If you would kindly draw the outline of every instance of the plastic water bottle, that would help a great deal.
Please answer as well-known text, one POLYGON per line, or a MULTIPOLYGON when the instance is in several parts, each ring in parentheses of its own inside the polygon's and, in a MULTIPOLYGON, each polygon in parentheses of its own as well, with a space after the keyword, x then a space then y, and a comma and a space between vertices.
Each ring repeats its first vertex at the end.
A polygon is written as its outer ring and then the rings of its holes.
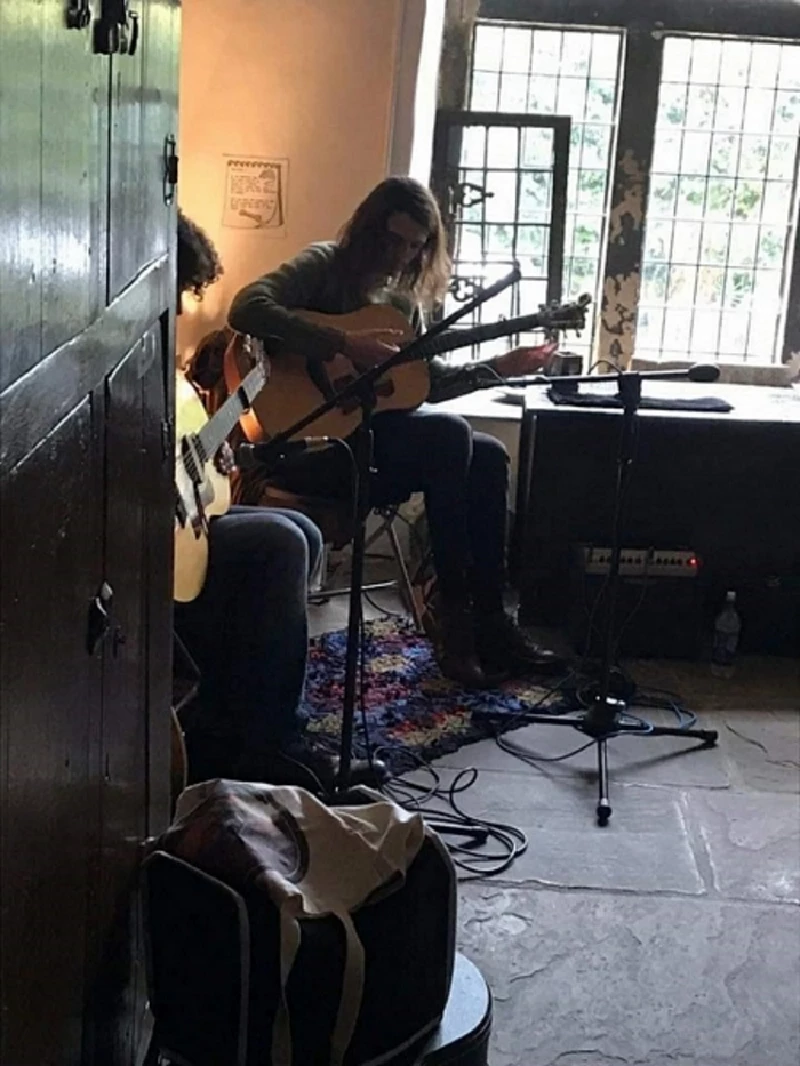
POLYGON ((738 646, 741 627, 741 622, 739 614, 736 608, 736 594, 733 590, 726 593, 726 603, 715 619, 711 660, 711 672, 715 677, 726 678, 732 677, 735 669, 735 658, 738 646))

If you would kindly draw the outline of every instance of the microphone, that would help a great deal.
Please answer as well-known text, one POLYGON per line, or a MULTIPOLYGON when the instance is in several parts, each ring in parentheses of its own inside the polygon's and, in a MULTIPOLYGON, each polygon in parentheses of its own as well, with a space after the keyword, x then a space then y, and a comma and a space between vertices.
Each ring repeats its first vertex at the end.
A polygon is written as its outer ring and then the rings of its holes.
MULTIPOLYGON (((668 380, 681 379, 696 383, 711 383, 717 381, 720 375, 720 370, 718 366, 713 364, 695 364, 687 368, 681 369, 647 370, 638 372, 638 376, 643 380, 668 380)), ((602 380, 601 377, 595 380, 602 380)), ((613 374, 608 376, 613 378, 613 374)))
POLYGON ((242 444, 235 451, 237 464, 242 470, 248 470, 260 465, 269 465, 286 456, 305 452, 325 450, 334 444, 334 439, 327 436, 318 436, 289 441, 270 441, 254 444, 242 444))
POLYGON ((498 295, 507 288, 519 282, 521 278, 521 269, 519 263, 515 262, 510 272, 488 287, 480 290, 481 302, 487 301, 498 295))

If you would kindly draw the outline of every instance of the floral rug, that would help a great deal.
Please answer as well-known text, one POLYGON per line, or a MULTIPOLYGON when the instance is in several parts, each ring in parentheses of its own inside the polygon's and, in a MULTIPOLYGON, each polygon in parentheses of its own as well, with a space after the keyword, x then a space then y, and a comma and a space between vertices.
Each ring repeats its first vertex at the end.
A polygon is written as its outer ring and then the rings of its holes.
MULTIPOLYGON (((524 682, 511 682, 497 690, 470 693, 441 677, 429 641, 417 632, 410 621, 395 618, 365 623, 365 676, 364 703, 370 748, 384 759, 394 773, 403 772, 493 735, 497 724, 504 720, 506 724, 547 694, 547 689, 524 682)), ((307 731, 320 746, 336 752, 339 744, 343 695, 346 630, 326 634, 312 641, 303 714, 307 731)), ((354 751, 362 757, 366 749, 364 723, 358 702, 354 726, 354 751)))

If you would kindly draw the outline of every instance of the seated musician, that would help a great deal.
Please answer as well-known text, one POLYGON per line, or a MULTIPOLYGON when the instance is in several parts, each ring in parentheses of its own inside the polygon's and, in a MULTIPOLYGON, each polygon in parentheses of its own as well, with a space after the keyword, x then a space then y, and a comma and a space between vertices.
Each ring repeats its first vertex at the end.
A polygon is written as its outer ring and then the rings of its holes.
MULTIPOLYGON (((509 458, 502 444, 490 435, 474 431, 464 418, 426 405, 416 410, 383 412, 374 417, 374 499, 382 503, 399 502, 415 491, 423 491, 441 604, 436 652, 442 674, 468 687, 484 687, 501 677, 536 672, 557 672, 564 665, 554 654, 529 640, 504 609, 505 564, 509 458)), ((448 285, 450 268, 443 225, 435 199, 425 187, 410 178, 388 178, 373 189, 344 226, 337 242, 312 244, 287 263, 244 288, 233 301, 228 322, 234 330, 259 337, 278 359, 282 350, 325 362, 340 354, 369 365, 391 355, 393 337, 381 331, 345 332, 306 322, 294 312, 302 309, 333 314, 353 312, 369 303, 391 303, 405 312, 419 333, 424 314, 442 299, 448 285)), ((549 346, 516 348, 489 361, 455 369, 433 360, 431 403, 466 394, 487 378, 519 376, 539 371, 555 349, 549 346)), ((302 463, 287 464, 287 487, 308 495, 349 492, 349 471, 339 449, 304 454, 302 463)))
MULTIPOLYGON (((197 695, 181 715, 187 734, 191 777, 223 775, 278 784, 297 784, 315 788, 315 777, 328 787, 336 772, 335 760, 322 753, 312 751, 299 734, 298 709, 304 687, 308 638, 306 608, 307 583, 318 562, 322 546, 320 532, 306 516, 290 511, 233 505, 226 514, 210 519, 208 572, 201 594, 192 602, 175 604, 174 620, 177 636, 201 671, 197 695), (201 758, 213 736, 218 764, 192 767, 193 752, 201 758)), ((192 291, 198 299, 223 271, 212 242, 200 227, 179 212, 177 261, 179 295, 192 291)), ((354 767, 354 779, 362 782, 370 777, 369 767, 358 761, 354 767)), ((232 472, 232 455, 227 448, 217 463, 224 473, 232 472)))

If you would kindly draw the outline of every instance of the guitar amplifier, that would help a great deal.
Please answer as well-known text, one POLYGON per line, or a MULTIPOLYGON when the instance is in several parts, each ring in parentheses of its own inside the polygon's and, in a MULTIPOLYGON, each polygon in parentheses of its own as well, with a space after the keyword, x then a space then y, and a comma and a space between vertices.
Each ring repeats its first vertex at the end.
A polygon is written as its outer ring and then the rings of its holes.
MULTIPOLYGON (((694 552, 677 550, 623 549, 621 556, 615 623, 616 654, 624 658, 660 658, 693 659, 701 654, 704 628, 703 603, 699 580, 700 563, 694 552)), ((573 550, 569 572, 567 622, 569 637, 577 653, 597 657, 603 655, 605 629, 608 612, 608 582, 610 549, 578 545, 573 550)))
MULTIPOLYGON (((696 626, 700 625, 702 650, 710 641, 714 618, 728 590, 735 590, 742 621, 742 652, 797 656, 800 614, 800 479, 797 475, 797 457, 800 452, 800 408, 789 389, 729 385, 704 387, 703 394, 727 400, 734 409, 724 414, 699 410, 641 410, 637 416, 636 451, 624 502, 623 543, 627 546, 673 545, 693 550, 703 563, 693 581, 659 567, 647 580, 622 568, 620 622, 637 610, 621 637, 630 654, 690 654, 697 647, 696 626)), ((527 391, 521 429, 516 530, 512 556, 522 623, 530 625, 562 626, 570 615, 573 633, 582 631, 604 579, 597 558, 587 570, 572 545, 608 545, 614 524, 615 480, 621 418, 618 411, 581 409, 555 405, 539 390, 527 391)), ((692 397, 692 386, 665 385, 662 394, 651 384, 652 395, 692 397)), ((603 605, 596 607, 595 625, 603 605)))

